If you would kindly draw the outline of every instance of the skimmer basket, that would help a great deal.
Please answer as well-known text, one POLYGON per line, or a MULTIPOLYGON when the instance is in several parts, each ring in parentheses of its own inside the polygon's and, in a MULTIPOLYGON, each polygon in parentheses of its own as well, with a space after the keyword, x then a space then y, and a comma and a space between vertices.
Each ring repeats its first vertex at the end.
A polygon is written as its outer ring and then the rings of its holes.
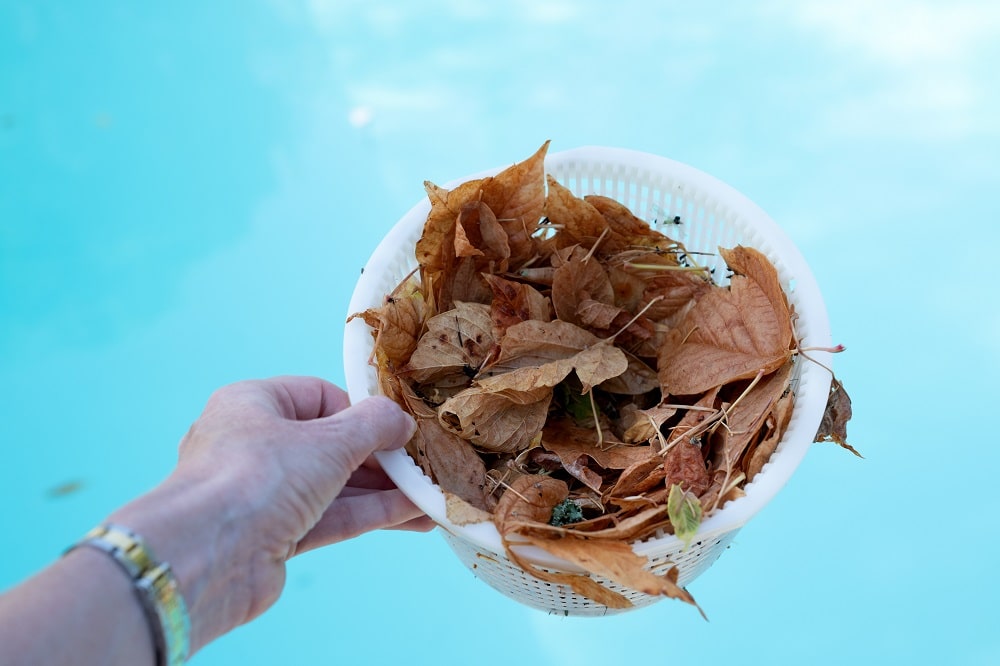
MULTIPOLYGON (((546 156, 545 170, 577 195, 598 194, 612 197, 627 206, 637 216, 657 226, 692 252, 708 253, 700 263, 718 267, 716 276, 726 273, 717 247, 750 246, 764 253, 776 268, 796 317, 795 330, 801 346, 830 347, 830 332, 826 310, 815 279, 797 248, 763 210, 731 187, 698 170, 666 158, 630 150, 601 147, 583 147, 546 156), (678 215, 682 224, 672 223, 678 215)), ((795 398, 793 413, 782 441, 762 471, 745 488, 745 496, 727 503, 705 520, 688 548, 671 535, 632 544, 635 552, 648 558, 651 571, 662 574, 676 565, 681 586, 686 586, 716 561, 741 527, 773 498, 791 476, 814 439, 824 411, 830 385, 830 373, 815 363, 796 361, 792 382, 795 398)), ((458 526, 447 519, 443 494, 403 450, 375 454, 388 475, 409 498, 443 528, 444 537, 462 562, 478 577, 507 596, 534 608, 565 615, 603 615, 616 612, 575 593, 570 587, 540 581, 508 561, 493 523, 458 526)), ((381 304, 384 297, 417 266, 413 251, 431 206, 426 197, 402 217, 373 252, 356 286, 348 312, 355 313, 381 304)), ((359 317, 347 324, 344 342, 346 383, 352 402, 379 392, 375 369, 368 364, 373 345, 371 330, 359 317)), ((580 572, 579 568, 533 547, 518 550, 531 563, 551 570, 580 572)), ((602 584, 625 595, 638 608, 661 600, 597 578, 602 584)), ((496 174, 502 167, 464 177, 443 185, 447 190, 464 181, 496 174)), ((832 361, 828 352, 811 352, 810 357, 829 367, 832 361)))

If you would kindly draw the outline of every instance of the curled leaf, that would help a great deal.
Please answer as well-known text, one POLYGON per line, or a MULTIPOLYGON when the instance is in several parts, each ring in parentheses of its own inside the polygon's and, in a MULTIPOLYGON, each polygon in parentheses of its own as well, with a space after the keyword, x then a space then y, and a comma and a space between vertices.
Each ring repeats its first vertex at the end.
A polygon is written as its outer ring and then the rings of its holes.
POLYGON ((846 442, 847 437, 846 426, 852 415, 852 406, 850 398, 840 381, 835 378, 832 381, 827 403, 822 420, 814 441, 818 442, 827 441, 832 441, 862 458, 862 455, 846 442))
POLYGON ((476 387, 471 387, 446 400, 439 409, 439 420, 447 430, 469 441, 478 448, 488 451, 512 453, 524 450, 543 429, 552 395, 552 390, 545 386, 525 391, 494 391, 476 387))

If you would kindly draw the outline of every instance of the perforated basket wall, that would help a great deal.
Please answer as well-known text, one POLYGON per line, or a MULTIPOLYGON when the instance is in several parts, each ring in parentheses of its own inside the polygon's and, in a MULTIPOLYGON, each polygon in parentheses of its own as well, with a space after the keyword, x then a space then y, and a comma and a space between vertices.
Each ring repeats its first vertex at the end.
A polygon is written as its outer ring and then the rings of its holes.
MULTIPOLYGON (((665 226, 664 233, 684 243, 689 251, 705 253, 699 260, 723 275, 725 266, 716 249, 741 244, 759 249, 774 264, 796 315, 795 328, 801 346, 830 347, 829 325, 821 294, 804 259, 782 230, 754 203, 726 184, 702 172, 669 159, 635 151, 598 147, 585 147, 548 155, 545 170, 578 195, 599 194, 612 197, 652 224, 665 226)), ((668 535, 632 545, 636 552, 647 557, 654 572, 665 573, 672 565, 679 568, 679 584, 686 586, 716 561, 740 528, 773 498, 794 472, 813 440, 824 411, 831 377, 819 364, 797 361, 791 384, 796 396, 792 416, 784 437, 767 465, 745 489, 745 497, 729 502, 703 521, 694 542, 685 550, 677 538, 668 535)), ((566 615, 604 615, 614 611, 580 596, 567 587, 543 582, 522 571, 504 556, 499 534, 491 522, 458 527, 447 519, 443 494, 403 451, 378 453, 380 463, 399 488, 443 528, 446 539, 461 561, 478 577, 512 599, 542 610, 566 615)), ((414 249, 431 206, 425 198, 398 221, 372 254, 356 286, 348 311, 353 314, 374 306, 416 267, 414 249)), ((346 383, 352 402, 379 392, 375 370, 367 364, 374 344, 370 329, 358 318, 346 325, 344 346, 346 383)), ((532 547, 518 552, 537 565, 554 570, 580 572, 578 568, 532 547)), ((660 599, 600 581, 627 596, 638 609, 660 599)), ((464 177, 443 185, 449 190, 460 182, 497 173, 501 167, 464 177)), ((828 352, 812 352, 810 356, 827 367, 832 363, 828 352)))

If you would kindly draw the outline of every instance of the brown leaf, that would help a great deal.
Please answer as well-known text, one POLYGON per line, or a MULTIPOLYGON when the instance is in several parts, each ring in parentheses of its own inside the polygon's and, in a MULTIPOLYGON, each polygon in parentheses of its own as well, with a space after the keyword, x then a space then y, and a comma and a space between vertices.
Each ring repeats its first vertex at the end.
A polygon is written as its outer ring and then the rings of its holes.
POLYGON ((665 476, 664 483, 667 488, 675 484, 680 485, 683 490, 691 492, 696 496, 703 494, 710 485, 710 477, 702 451, 699 447, 686 440, 681 440, 669 450, 664 458, 664 468, 665 476))
POLYGON ((584 325, 580 313, 581 305, 585 303, 584 312, 593 307, 592 301, 613 306, 615 293, 607 273, 596 259, 585 260, 585 253, 577 251, 563 264, 557 267, 553 275, 552 294, 552 301, 555 314, 560 320, 579 325, 584 325))
POLYGON ((591 458, 602 468, 608 470, 623 470, 639 461, 656 455, 656 450, 650 446, 615 446, 607 448, 601 448, 596 445, 594 430, 572 425, 569 420, 550 420, 543 433, 542 445, 545 449, 555 453, 565 460, 572 460, 581 455, 585 455, 591 458))
POLYGON ((738 396, 735 402, 726 409, 725 423, 727 427, 719 430, 718 443, 713 444, 713 458, 718 468, 734 469, 744 454, 745 449, 760 435, 766 418, 772 413, 777 403, 789 386, 792 364, 789 362, 745 392, 738 396))
POLYGON ((721 255, 735 275, 731 278, 731 282, 741 283, 745 280, 760 289, 768 300, 773 314, 773 321, 766 326, 762 324, 751 330, 757 337, 762 348, 786 346, 790 345, 793 335, 792 321, 790 316, 788 303, 775 268, 763 253, 755 249, 743 246, 737 246, 730 250, 720 248, 721 255))
POLYGON ((567 461, 563 461, 563 468, 573 477, 595 492, 600 494, 603 481, 603 477, 591 467, 593 461, 589 456, 581 455, 574 459, 567 461))
MULTIPOLYGON (((505 549, 511 561, 522 568, 526 572, 543 581, 555 584, 568 586, 576 593, 597 603, 613 609, 622 609, 631 608, 633 604, 627 597, 604 586, 585 575, 551 571, 539 568, 524 559, 504 540, 505 549)), ((545 544, 553 542, 545 539, 545 544)))
POLYGON ((665 476, 662 458, 655 454, 635 462, 629 467, 622 471, 615 483, 606 494, 607 501, 618 504, 617 499, 635 497, 662 484, 665 476))
POLYGON ((455 247, 456 225, 459 212, 466 203, 480 200, 483 178, 466 182, 450 191, 426 181, 425 187, 431 206, 421 237, 416 243, 415 255, 420 268, 420 280, 429 303, 432 315, 447 309, 451 306, 441 302, 441 289, 453 282, 453 274, 456 264, 455 247))
POLYGON ((570 586, 577 593, 612 608, 629 608, 632 604, 626 597, 603 586, 584 575, 551 571, 537 567, 522 558, 512 546, 509 538, 517 536, 518 525, 525 523, 547 524, 554 506, 568 497, 568 489, 565 483, 550 477, 538 476, 525 476, 516 480, 502 495, 494 511, 494 521, 501 536, 505 551, 511 560, 527 572, 543 581, 570 586))
POLYGON ((391 398, 401 406, 416 419, 427 418, 436 418, 436 411, 417 395, 410 383, 398 375, 388 372, 381 372, 380 377, 380 386, 384 395, 391 398))
POLYGON ((560 539, 544 539, 527 537, 531 543, 555 556, 576 564, 588 572, 608 579, 626 587, 653 596, 665 596, 682 600, 697 607, 694 598, 684 589, 677 585, 677 571, 674 567, 664 577, 649 572, 647 559, 634 553, 630 545, 621 541, 596 540, 573 536, 566 536, 560 539))
POLYGON ((573 324, 558 319, 546 322, 535 320, 530 320, 510 326, 500 341, 501 351, 498 359, 490 365, 490 370, 500 372, 531 366, 537 366, 551 361, 570 358, 586 348, 602 342, 597 336, 573 324))
POLYGON ((410 358, 406 371, 418 382, 434 382, 440 386, 460 386, 467 385, 493 348, 492 324, 489 305, 459 302, 454 309, 430 318, 426 323, 427 331, 421 338, 410 358))
POLYGON ((422 328, 425 311, 423 298, 415 283, 406 283, 396 290, 394 295, 386 297, 382 305, 351 316, 348 321, 358 316, 375 330, 375 351, 383 353, 390 367, 398 369, 405 365, 416 348, 422 328))
POLYGON ((490 305, 490 312, 493 324, 494 339, 501 340, 510 326, 524 321, 535 320, 546 322, 551 320, 551 310, 548 299, 537 290, 529 285, 511 281, 492 274, 483 276, 492 291, 492 299, 490 305))
POLYGON ((549 174, 547 181, 548 187, 548 195, 545 202, 544 213, 550 222, 561 227, 558 235, 559 247, 567 247, 578 243, 589 249, 608 227, 607 221, 593 205, 578 197, 549 174))
POLYGON ((703 296, 715 288, 706 273, 683 271, 662 271, 647 280, 641 301, 642 305, 655 301, 646 314, 647 318, 671 325, 675 324, 675 318, 681 317, 703 296))
POLYGON ((576 373, 582 384, 582 392, 586 393, 592 388, 621 375, 629 368, 629 359, 622 350, 610 344, 597 344, 583 350, 572 359, 576 373))
POLYGON ((451 278, 451 282, 442 286, 439 297, 439 301, 444 307, 451 309, 460 302, 475 303, 489 305, 491 298, 491 291, 484 278, 476 258, 472 257, 463 257, 458 259, 451 278))
POLYGON ((619 427, 622 433, 622 439, 627 443, 634 443, 652 440, 657 437, 657 433, 663 424, 677 413, 677 408, 673 406, 658 405, 648 409, 639 409, 632 403, 627 403, 620 411, 619 427))
POLYGON ((565 482, 548 476, 528 475, 519 478, 509 485, 498 501, 494 511, 494 521, 498 530, 502 536, 508 536, 514 533, 516 523, 535 522, 547 524, 551 517, 553 508, 568 497, 569 490, 565 482))
POLYGON ((427 459, 435 480, 442 490, 454 494, 476 508, 487 512, 490 507, 486 499, 487 493, 485 486, 486 468, 481 458, 466 441, 447 431, 436 420, 420 419, 417 423, 417 436, 421 438, 420 446, 427 459))
POLYGON ((582 392, 587 392, 594 386, 620 375, 629 369, 629 360, 622 350, 572 325, 561 321, 541 322, 532 320, 510 327, 502 340, 500 357, 476 383, 486 391, 525 391, 539 386, 554 387, 575 371, 583 385, 582 392))
POLYGON ((783 436, 791 417, 794 398, 793 391, 789 391, 775 403, 774 409, 766 424, 767 428, 767 434, 753 450, 744 466, 744 473, 749 484, 768 461, 780 442, 783 436))
MULTIPOLYGON (((467 257, 484 256, 484 252, 478 248, 474 242, 469 239, 469 235, 462 223, 461 214, 455 229, 455 257, 467 257)), ((485 205, 480 202, 471 202, 466 206, 483 207, 488 209, 485 205)), ((478 227, 476 229, 477 234, 478 236, 478 227)))
POLYGON ((519 264, 533 256, 537 245, 533 235, 542 216, 545 203, 545 187, 544 160, 549 144, 547 140, 531 157, 506 169, 495 176, 486 180, 482 187, 482 200, 493 212, 507 235, 511 264, 519 264))
POLYGON ((847 436, 846 426, 852 415, 852 404, 848 394, 840 381, 835 378, 832 381, 827 403, 820 426, 814 440, 815 442, 832 441, 862 458, 861 454, 848 444, 846 440, 847 436))
POLYGON ((657 373, 642 361, 633 355, 626 353, 627 367, 624 372, 601 383, 600 388, 606 392, 623 395, 640 396, 657 388, 659 383, 657 373))
MULTIPOLYGON (((421 280, 433 314, 451 308, 451 301, 442 300, 442 290, 454 282, 454 270, 457 265, 456 244, 467 254, 474 246, 467 227, 463 229, 465 241, 457 240, 458 217, 466 205, 482 203, 490 210, 507 237, 506 242, 511 262, 521 262, 534 255, 536 242, 532 236, 543 210, 545 193, 544 158, 548 145, 547 141, 536 153, 526 160, 502 171, 495 176, 467 181, 449 191, 427 181, 425 186, 431 206, 421 237, 416 244, 415 253, 420 269, 421 280)), ((500 247, 492 247, 490 252, 506 254, 500 247)), ((483 247, 478 247, 486 255, 491 254, 483 247)), ((491 230, 484 234, 490 236, 491 230)))
MULTIPOLYGON (((542 445, 545 449, 552 452, 558 462, 558 468, 562 469, 599 495, 603 482, 603 478, 599 470, 593 468, 601 468, 596 459, 600 457, 607 460, 607 456, 601 456, 602 450, 585 440, 553 439, 546 440, 546 436, 553 437, 553 430, 562 434, 561 430, 548 427, 547 431, 543 432, 542 445)), ((587 438, 594 439, 593 431, 584 431, 573 427, 587 438)))
POLYGON ((598 195, 587 195, 583 199, 600 213, 605 220, 611 233, 610 238, 603 241, 601 249, 608 254, 636 246, 645 247, 666 247, 674 242, 670 239, 633 214, 625 205, 609 197, 598 195))
POLYGON ((474 386, 446 400, 439 408, 439 420, 446 429, 471 442, 479 449, 497 452, 515 452, 525 449, 543 429, 552 395, 551 388, 543 387, 525 391, 492 391, 474 386))
POLYGON ((739 274, 733 275, 729 290, 717 289, 703 295, 685 317, 684 322, 661 351, 659 359, 659 376, 663 393, 674 395, 691 395, 738 380, 752 378, 760 371, 770 373, 782 366, 791 357, 792 335, 789 310, 775 270, 759 251, 737 246, 733 251, 719 249, 729 266, 739 274))
POLYGON ((576 312, 577 318, 581 325, 589 329, 607 330, 611 327, 613 323, 624 311, 618 306, 594 300, 589 298, 586 298, 578 304, 576 312))
POLYGON ((619 265, 613 264, 607 266, 607 274, 613 290, 614 296, 613 303, 624 311, 637 312, 641 310, 644 304, 644 295, 647 285, 647 279, 633 270, 628 270, 619 265))
POLYGON ((445 497, 446 517, 453 523, 460 526, 485 522, 490 522, 494 519, 492 513, 480 509, 473 506, 460 497, 446 491, 442 491, 445 497))

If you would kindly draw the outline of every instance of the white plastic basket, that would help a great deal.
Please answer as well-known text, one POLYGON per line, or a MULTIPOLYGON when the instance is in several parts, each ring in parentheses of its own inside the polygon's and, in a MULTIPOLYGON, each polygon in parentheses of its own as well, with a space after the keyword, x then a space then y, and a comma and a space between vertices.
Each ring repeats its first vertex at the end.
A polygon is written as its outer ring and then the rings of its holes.
MULTIPOLYGON (((640 218, 656 224, 668 223, 663 231, 692 251, 712 254, 699 260, 704 265, 718 265, 717 275, 725 271, 716 249, 743 244, 763 252, 775 266, 796 315, 795 328, 801 346, 830 347, 828 318, 820 291, 803 257, 782 230, 759 207, 731 187, 698 170, 666 158, 630 150, 601 147, 583 147, 546 156, 545 170, 577 195, 600 194, 619 200, 640 218), (680 215, 681 225, 670 223, 680 215)), ((797 361, 792 382, 795 398, 792 416, 781 443, 761 472, 745 488, 745 496, 724 505, 702 523, 695 539, 687 548, 673 535, 632 544, 635 552, 648 558, 653 572, 664 573, 672 566, 678 566, 680 586, 686 586, 715 562, 742 526, 772 499, 793 474, 813 440, 825 409, 831 377, 819 364, 797 361)), ((601 615, 617 612, 581 596, 568 587, 540 581, 507 560, 499 534, 491 522, 458 527, 447 519, 443 494, 403 450, 376 454, 384 470, 404 493, 442 527, 447 541, 460 559, 474 574, 507 596, 538 609, 566 615, 601 615)), ((425 197, 398 221, 375 250, 358 281, 348 310, 352 314, 381 304, 383 297, 415 268, 414 246, 421 234, 431 204, 425 197)), ((375 369, 368 364, 373 345, 371 330, 359 317, 347 324, 344 342, 346 383, 352 402, 379 392, 375 369)), ((517 550, 528 561, 551 570, 580 572, 579 568, 533 547, 517 550)), ((605 585, 627 596, 637 609, 662 599, 630 590, 598 578, 605 585)), ((467 180, 496 174, 502 166, 444 184, 447 190, 467 180)), ((830 368, 830 352, 810 352, 810 357, 830 368)))

